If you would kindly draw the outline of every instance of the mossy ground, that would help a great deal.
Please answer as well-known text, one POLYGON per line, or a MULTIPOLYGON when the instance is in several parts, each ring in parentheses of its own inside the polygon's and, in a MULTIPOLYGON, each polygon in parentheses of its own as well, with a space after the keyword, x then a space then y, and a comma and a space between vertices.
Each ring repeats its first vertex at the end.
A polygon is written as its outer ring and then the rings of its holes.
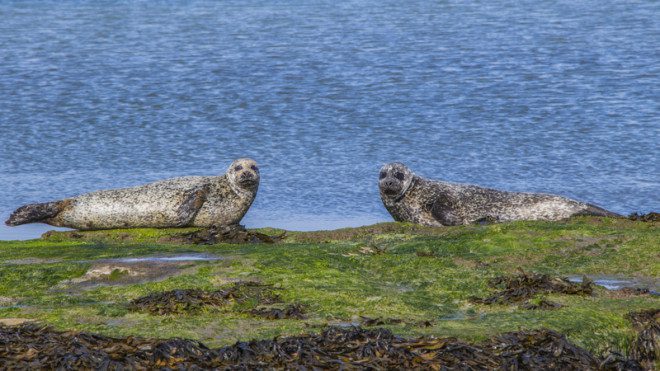
MULTIPOLYGON (((167 239, 191 230, 153 229, 53 233, 46 238, 28 241, 0 241, 0 297, 10 298, 15 305, 0 307, 0 318, 29 318, 63 329, 77 329, 112 335, 135 335, 160 338, 181 337, 200 340, 211 346, 225 345, 236 341, 315 332, 327 324, 358 321, 360 316, 404 320, 381 326, 405 336, 432 335, 478 341, 500 332, 547 327, 565 334, 577 344, 597 353, 610 349, 626 352, 636 333, 624 316, 630 311, 660 307, 660 297, 615 295, 600 287, 592 297, 551 295, 546 298, 565 306, 555 310, 525 310, 514 306, 473 304, 468 298, 489 295, 488 278, 522 270, 560 275, 609 275, 642 279, 657 285, 660 279, 660 230, 658 224, 616 219, 582 217, 563 222, 523 222, 477 226, 430 228, 394 223, 324 232, 288 232, 283 242, 276 244, 231 245, 179 245, 167 243, 167 239), (240 280, 260 281, 274 286, 285 303, 301 303, 307 310, 307 319, 268 320, 248 315, 247 308, 258 304, 248 302, 186 314, 159 316, 128 311, 127 304, 130 300, 157 291, 193 288, 211 290, 221 288, 240 280), (123 257, 178 255, 189 253, 203 253, 218 256, 221 260, 190 262, 180 266, 181 274, 144 282, 120 284, 125 272, 113 269, 105 282, 82 287, 74 283, 102 260, 123 257), (431 320, 431 326, 419 325, 431 320)), ((280 235, 283 231, 262 228, 261 233, 280 235)))

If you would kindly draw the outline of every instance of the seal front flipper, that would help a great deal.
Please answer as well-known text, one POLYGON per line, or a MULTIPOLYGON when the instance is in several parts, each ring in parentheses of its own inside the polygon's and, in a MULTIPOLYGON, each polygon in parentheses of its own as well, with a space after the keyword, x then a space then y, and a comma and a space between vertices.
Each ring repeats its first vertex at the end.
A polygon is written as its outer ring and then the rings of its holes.
POLYGON ((430 210, 431 214, 435 220, 446 226, 455 226, 463 224, 462 220, 452 211, 452 205, 447 197, 440 197, 432 203, 427 206, 430 210))
POLYGON ((181 227, 189 225, 193 220, 206 200, 208 189, 205 187, 200 187, 185 192, 182 196, 182 200, 176 211, 176 220, 175 227, 181 227))
POLYGON ((53 217, 54 217, 64 209, 68 202, 69 201, 55 201, 53 202, 40 203, 24 205, 15 210, 5 222, 6 225, 13 226, 44 221, 53 217))

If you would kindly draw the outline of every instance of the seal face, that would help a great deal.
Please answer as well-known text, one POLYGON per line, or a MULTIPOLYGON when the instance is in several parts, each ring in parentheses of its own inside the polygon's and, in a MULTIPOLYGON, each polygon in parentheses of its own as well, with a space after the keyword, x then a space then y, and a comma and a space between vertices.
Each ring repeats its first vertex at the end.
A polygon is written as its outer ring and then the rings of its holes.
POLYGON ((395 162, 384 165, 379 172, 379 187, 381 199, 385 207, 395 220, 409 222, 431 226, 445 226, 467 224, 478 222, 499 222, 519 220, 560 220, 576 215, 621 216, 596 206, 552 194, 509 192, 472 185, 451 183, 426 179, 416 175, 404 164, 395 162))
POLYGON ((174 227, 193 226, 204 227, 237 224, 248 210, 256 196, 260 179, 259 170, 255 161, 247 157, 236 160, 231 164, 226 173, 220 176, 193 176, 168 179, 136 187, 92 192, 75 197, 57 201, 22 206, 12 213, 6 224, 15 225, 38 222, 84 230, 89 229, 100 229, 146 227, 174 227))
POLYGON ((399 200, 411 186, 414 175, 411 170, 401 163, 396 162, 394 163, 386 164, 381 169, 379 175, 379 188, 382 195, 384 195, 383 201, 392 201, 399 200))
POLYGON ((255 161, 249 158, 242 158, 236 160, 231 164, 226 173, 229 183, 236 193, 248 193, 246 194, 256 193, 260 179, 259 169, 255 161))

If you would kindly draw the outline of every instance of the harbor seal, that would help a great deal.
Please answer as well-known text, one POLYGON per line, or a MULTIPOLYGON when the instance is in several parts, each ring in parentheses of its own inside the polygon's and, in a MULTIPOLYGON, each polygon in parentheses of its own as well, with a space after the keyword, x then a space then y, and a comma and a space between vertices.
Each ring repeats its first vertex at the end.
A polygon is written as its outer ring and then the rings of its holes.
POLYGON ((260 177, 259 170, 255 161, 246 157, 234 161, 223 176, 191 176, 168 179, 130 188, 97 191, 57 201, 25 205, 14 211, 5 223, 10 226, 39 222, 56 226, 73 228, 82 230, 148 227, 182 227, 186 226, 205 227, 236 224, 240 221, 251 205, 257 193, 260 177))
POLYGON ((396 221, 402 221, 431 226, 448 226, 461 225, 479 222, 500 222, 520 220, 559 220, 578 215, 587 215, 621 217, 617 214, 596 206, 552 194, 510 192, 480 187, 475 185, 450 183, 425 179, 416 175, 402 163, 389 163, 381 168, 379 176, 379 186, 382 202, 388 211, 396 221))

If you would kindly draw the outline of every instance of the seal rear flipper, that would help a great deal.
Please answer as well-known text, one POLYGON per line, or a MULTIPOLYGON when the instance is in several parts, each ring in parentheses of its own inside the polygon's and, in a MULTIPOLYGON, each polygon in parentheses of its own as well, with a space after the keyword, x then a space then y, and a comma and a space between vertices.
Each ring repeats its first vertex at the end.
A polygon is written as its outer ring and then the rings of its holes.
POLYGON ((207 189, 203 187, 186 192, 182 198, 182 202, 178 207, 176 213, 176 218, 175 227, 183 227, 189 225, 193 220, 206 200, 207 189))
POLYGON ((22 206, 15 210, 5 222, 6 225, 11 226, 15 226, 29 223, 40 222, 55 216, 65 207, 66 203, 65 201, 55 201, 53 202, 30 204, 22 206))
POLYGON ((612 212, 592 204, 586 204, 587 206, 585 209, 575 214, 575 215, 580 216, 591 216, 612 217, 623 217, 622 215, 612 212))

